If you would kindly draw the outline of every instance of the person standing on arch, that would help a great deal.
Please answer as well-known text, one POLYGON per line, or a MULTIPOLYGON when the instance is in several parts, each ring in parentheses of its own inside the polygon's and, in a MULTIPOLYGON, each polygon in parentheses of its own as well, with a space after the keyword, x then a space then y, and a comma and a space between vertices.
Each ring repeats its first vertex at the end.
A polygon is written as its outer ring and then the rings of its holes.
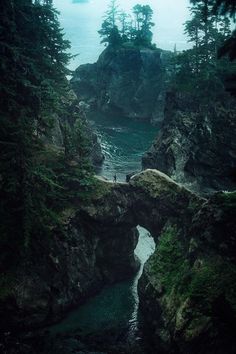
POLYGON ((116 183, 117 181, 117 176, 115 172, 113 179, 113 182, 116 183))

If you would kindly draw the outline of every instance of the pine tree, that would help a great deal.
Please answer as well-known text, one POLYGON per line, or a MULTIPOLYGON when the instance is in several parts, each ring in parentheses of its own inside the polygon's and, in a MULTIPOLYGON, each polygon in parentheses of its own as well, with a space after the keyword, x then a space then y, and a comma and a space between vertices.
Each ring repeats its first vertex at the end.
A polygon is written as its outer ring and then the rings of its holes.
MULTIPOLYGON (((66 66, 70 58, 67 52, 70 43, 64 40, 57 17, 57 13, 52 4, 52 0, 3 0, 1 4, 0 23, 0 53, 1 57, 0 68, 1 81, 0 110, 0 147, 1 151, 0 162, 0 212, 1 216, 0 235, 1 256, 0 265, 5 267, 13 262, 11 255, 18 254, 25 246, 29 245, 32 235, 43 236, 49 231, 56 217, 58 197, 61 201, 66 199, 66 180, 62 178, 66 162, 66 156, 60 156, 52 148, 48 149, 45 142, 51 135, 55 114, 64 114, 61 99, 69 89, 66 76, 69 72, 66 66)), ((77 137, 71 136, 71 150, 79 151, 83 143, 74 144, 77 137)), ((66 137, 64 141, 66 146, 66 137)))
POLYGON ((214 0, 197 0, 192 2, 193 4, 190 9, 192 18, 185 23, 185 32, 189 38, 189 42, 193 43, 193 48, 186 51, 180 54, 175 58, 177 71, 176 76, 174 80, 178 87, 181 87, 195 95, 198 94, 202 101, 206 96, 208 100, 213 99, 220 95, 224 96, 224 87, 223 83, 226 77, 231 71, 227 60, 218 61, 217 56, 218 49, 222 44, 230 36, 230 24, 229 19, 225 16, 216 15, 213 10, 214 6, 214 0))
POLYGON ((149 5, 140 5, 138 4, 133 7, 133 13, 135 17, 134 40, 135 44, 139 45, 148 46, 146 47, 151 46, 152 39, 153 33, 152 35, 151 28, 155 25, 152 21, 153 11, 149 5))
POLYGON ((120 33, 118 27, 119 7, 117 4, 117 0, 111 0, 111 1, 105 14, 101 29, 98 32, 102 39, 101 43, 107 43, 108 45, 115 46, 121 44, 122 41, 120 33))
POLYGON ((119 15, 119 19, 121 30, 120 30, 122 41, 125 42, 130 38, 130 34, 129 29, 130 31, 130 26, 129 19, 130 21, 130 16, 128 15, 123 11, 121 11, 119 15))
MULTIPOLYGON (((212 6, 211 10, 214 15, 218 16, 229 17, 235 22, 236 7, 236 3, 235 0, 211 0, 211 6, 212 6)), ((226 37, 225 41, 221 47, 220 47, 218 52, 218 56, 221 57, 227 54, 232 61, 236 58, 236 30, 234 29, 231 34, 231 37, 226 37)), ((191 0, 191 1, 194 5, 202 2, 202 0, 191 0)))
POLYGON ((138 4, 133 7, 133 17, 128 15, 124 11, 120 11, 118 6, 116 0, 112 0, 109 6, 108 11, 106 11, 104 20, 101 28, 98 32, 102 38, 101 43, 105 43, 111 46, 118 46, 126 42, 128 42, 135 46, 152 47, 152 35, 151 28, 155 25, 152 21, 153 12, 149 5, 142 5, 138 4))

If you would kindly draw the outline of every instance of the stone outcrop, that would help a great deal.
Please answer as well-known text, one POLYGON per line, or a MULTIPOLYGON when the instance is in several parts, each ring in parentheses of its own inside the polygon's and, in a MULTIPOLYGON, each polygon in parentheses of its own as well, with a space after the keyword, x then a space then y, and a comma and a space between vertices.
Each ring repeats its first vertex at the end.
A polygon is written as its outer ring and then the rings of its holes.
MULTIPOLYGON (((65 210, 62 216, 64 224, 63 230, 53 230, 50 239, 34 239, 31 252, 26 255, 23 263, 19 264, 14 274, 6 274, 5 279, 1 277, 0 306, 0 329, 11 329, 15 327, 22 329, 27 328, 37 328, 56 321, 62 318, 66 311, 82 302, 97 292, 106 284, 110 284, 127 278, 133 275, 139 266, 133 252, 138 240, 137 230, 128 223, 117 221, 117 225, 113 220, 112 215, 102 214, 100 219, 96 216, 92 217, 78 207, 65 210)), ((99 208, 106 212, 100 204, 99 208)))
POLYGON ((234 190, 236 186, 236 120, 235 99, 227 97, 224 102, 219 102, 216 104, 209 103, 206 105, 197 104, 197 100, 190 96, 168 93, 166 101, 165 116, 160 133, 150 149, 144 156, 142 162, 144 169, 149 168, 157 168, 170 176, 176 181, 180 183, 184 183, 187 187, 201 193, 208 193, 219 190, 234 190))
POLYGON ((202 205, 200 209, 196 209, 188 224, 178 225, 173 220, 165 225, 160 235, 160 239, 155 252, 146 263, 142 277, 139 283, 140 306, 145 316, 145 324, 149 338, 154 348, 158 348, 158 352, 163 353, 221 354, 220 353, 234 354, 236 349, 236 342, 234 338, 234 330, 236 322, 236 310, 235 306, 236 292, 236 261, 235 257, 236 239, 234 216, 236 208, 236 198, 235 193, 218 193, 202 205))
POLYGON ((163 119, 163 115, 165 98, 166 74, 166 63, 170 54, 167 52, 156 49, 138 49, 134 47, 123 47, 115 48, 109 47, 103 51, 96 63, 82 65, 77 68, 71 81, 72 86, 79 99, 83 103, 87 110, 91 109, 108 113, 118 114, 123 116, 157 123, 163 119))
MULTIPOLYGON (((235 251, 236 245, 235 222, 236 198, 234 193, 218 193, 207 200, 196 195, 157 170, 146 170, 132 177, 128 183, 113 183, 98 177, 90 197, 85 203, 79 201, 70 209, 64 211, 64 232, 55 231, 52 240, 36 240, 28 263, 20 265, 14 279, 9 279, 7 291, 1 294, 1 313, 7 310, 8 318, 19 325, 37 325, 60 318, 66 309, 80 302, 86 297, 101 289, 104 284, 111 283, 132 275, 137 270, 138 265, 133 252, 137 242, 136 226, 141 225, 151 232, 156 243, 156 251, 146 264, 139 284, 140 306, 153 346, 153 352, 159 351, 165 353, 195 353, 206 354, 221 353, 234 354, 236 347, 235 337, 232 330, 236 323, 236 266, 235 251)), ((2 314, 1 318, 6 326, 6 320, 2 314)))
POLYGON ((54 115, 54 125, 51 139, 48 143, 53 144, 54 147, 63 148, 64 145, 62 127, 65 122, 69 125, 72 130, 76 129, 76 125, 79 119, 79 125, 83 128, 83 132, 84 136, 88 143, 88 150, 87 155, 92 164, 96 167, 101 165, 104 160, 104 155, 103 155, 101 146, 96 133, 92 127, 90 122, 86 118, 86 114, 77 97, 72 88, 67 94, 66 98, 64 97, 61 99, 64 109, 63 113, 54 115))

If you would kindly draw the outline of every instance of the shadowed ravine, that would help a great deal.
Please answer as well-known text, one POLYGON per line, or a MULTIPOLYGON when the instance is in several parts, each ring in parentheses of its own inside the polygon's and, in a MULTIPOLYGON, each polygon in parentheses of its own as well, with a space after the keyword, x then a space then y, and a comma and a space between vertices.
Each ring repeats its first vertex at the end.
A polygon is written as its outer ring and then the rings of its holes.
MULTIPOLYGON (((148 230, 138 226, 139 236, 139 240, 135 252, 140 262, 140 267, 136 275, 129 280, 110 286, 105 287, 99 294, 88 300, 85 304, 70 312, 64 320, 50 329, 50 331, 53 335, 67 333, 79 333, 83 335, 96 334, 102 329, 107 330, 117 328, 118 332, 122 327, 124 334, 125 340, 132 343, 139 339, 138 326, 138 308, 139 300, 137 290, 138 280, 142 273, 144 264, 155 249, 155 244, 148 230)), ((150 124, 128 120, 124 118, 119 120, 116 117, 94 116, 89 117, 98 133, 105 156, 105 160, 102 168, 98 170, 99 175, 106 178, 113 183, 113 177, 116 172, 119 186, 125 179, 127 173, 141 170, 141 156, 150 145, 156 134, 157 128, 154 129, 150 124)))
POLYGON ((110 286, 105 287, 100 293, 86 302, 86 303, 70 313, 68 315, 64 320, 50 329, 52 334, 77 333, 84 335, 95 334, 102 330, 100 329, 107 330, 116 328, 119 330, 123 328, 126 333, 128 342, 133 342, 138 339, 138 308, 139 300, 137 290, 138 279, 139 279, 142 273, 144 263, 154 251, 155 245, 153 240, 148 231, 141 227, 138 227, 139 233, 139 241, 134 253, 139 259, 141 264, 138 272, 133 279, 110 286))

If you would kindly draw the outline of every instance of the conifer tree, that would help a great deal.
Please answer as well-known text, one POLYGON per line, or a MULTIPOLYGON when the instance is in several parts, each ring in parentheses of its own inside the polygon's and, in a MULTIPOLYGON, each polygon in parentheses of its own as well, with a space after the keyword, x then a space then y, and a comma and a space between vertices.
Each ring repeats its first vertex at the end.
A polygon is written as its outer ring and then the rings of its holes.
POLYGON ((135 18, 135 26, 134 30, 135 36, 135 43, 138 45, 150 46, 152 41, 152 37, 153 35, 151 31, 151 28, 155 25, 152 21, 153 11, 149 5, 140 5, 138 4, 133 7, 133 11, 135 18))
POLYGON ((117 4, 117 0, 111 0, 111 1, 105 14, 101 29, 98 32, 102 39, 101 43, 106 43, 112 46, 119 45, 122 41, 120 33, 118 27, 119 7, 117 4))
POLYGON ((55 168, 56 162, 55 155, 49 164, 46 157, 51 153, 45 142, 51 135, 55 114, 61 114, 63 108, 60 103, 62 95, 65 96, 68 89, 66 76, 69 72, 66 66, 70 58, 66 51, 69 47, 69 42, 64 40, 57 17, 57 13, 53 7, 51 0, 2 0, 0 7, 0 53, 1 57, 0 66, 1 85, 0 106, 0 148, 1 152, 0 161, 0 212, 1 216, 0 233, 0 246, 1 250, 0 265, 13 262, 9 254, 15 255, 24 246, 28 245, 33 234, 40 236, 50 229, 56 214, 56 201, 60 198, 65 199, 65 191, 58 172, 63 170, 63 163, 55 168))
MULTIPOLYGON (((212 13, 218 16, 230 17, 235 23, 236 6, 236 4, 235 0, 212 0, 210 1, 211 9, 212 13)), ((232 32, 230 37, 226 37, 225 41, 221 47, 219 49, 218 54, 220 58, 224 55, 228 55, 231 60, 235 59, 236 57, 236 32, 235 27, 232 32)), ((202 3, 202 0, 191 0, 191 1, 194 5, 202 3)))
POLYGON ((227 60, 223 60, 219 61, 217 58, 218 49, 222 44, 230 35, 230 23, 228 18, 224 15, 218 15, 213 11, 214 7, 214 0, 197 0, 192 2, 193 4, 190 9, 192 18, 185 23, 185 32, 193 46, 193 48, 181 53, 175 58, 177 71, 175 81, 179 87, 185 85, 185 90, 201 96, 201 100, 205 99, 204 97, 215 99, 216 95, 223 97, 225 91, 223 82, 227 76, 231 73, 231 69, 228 64, 227 60))

